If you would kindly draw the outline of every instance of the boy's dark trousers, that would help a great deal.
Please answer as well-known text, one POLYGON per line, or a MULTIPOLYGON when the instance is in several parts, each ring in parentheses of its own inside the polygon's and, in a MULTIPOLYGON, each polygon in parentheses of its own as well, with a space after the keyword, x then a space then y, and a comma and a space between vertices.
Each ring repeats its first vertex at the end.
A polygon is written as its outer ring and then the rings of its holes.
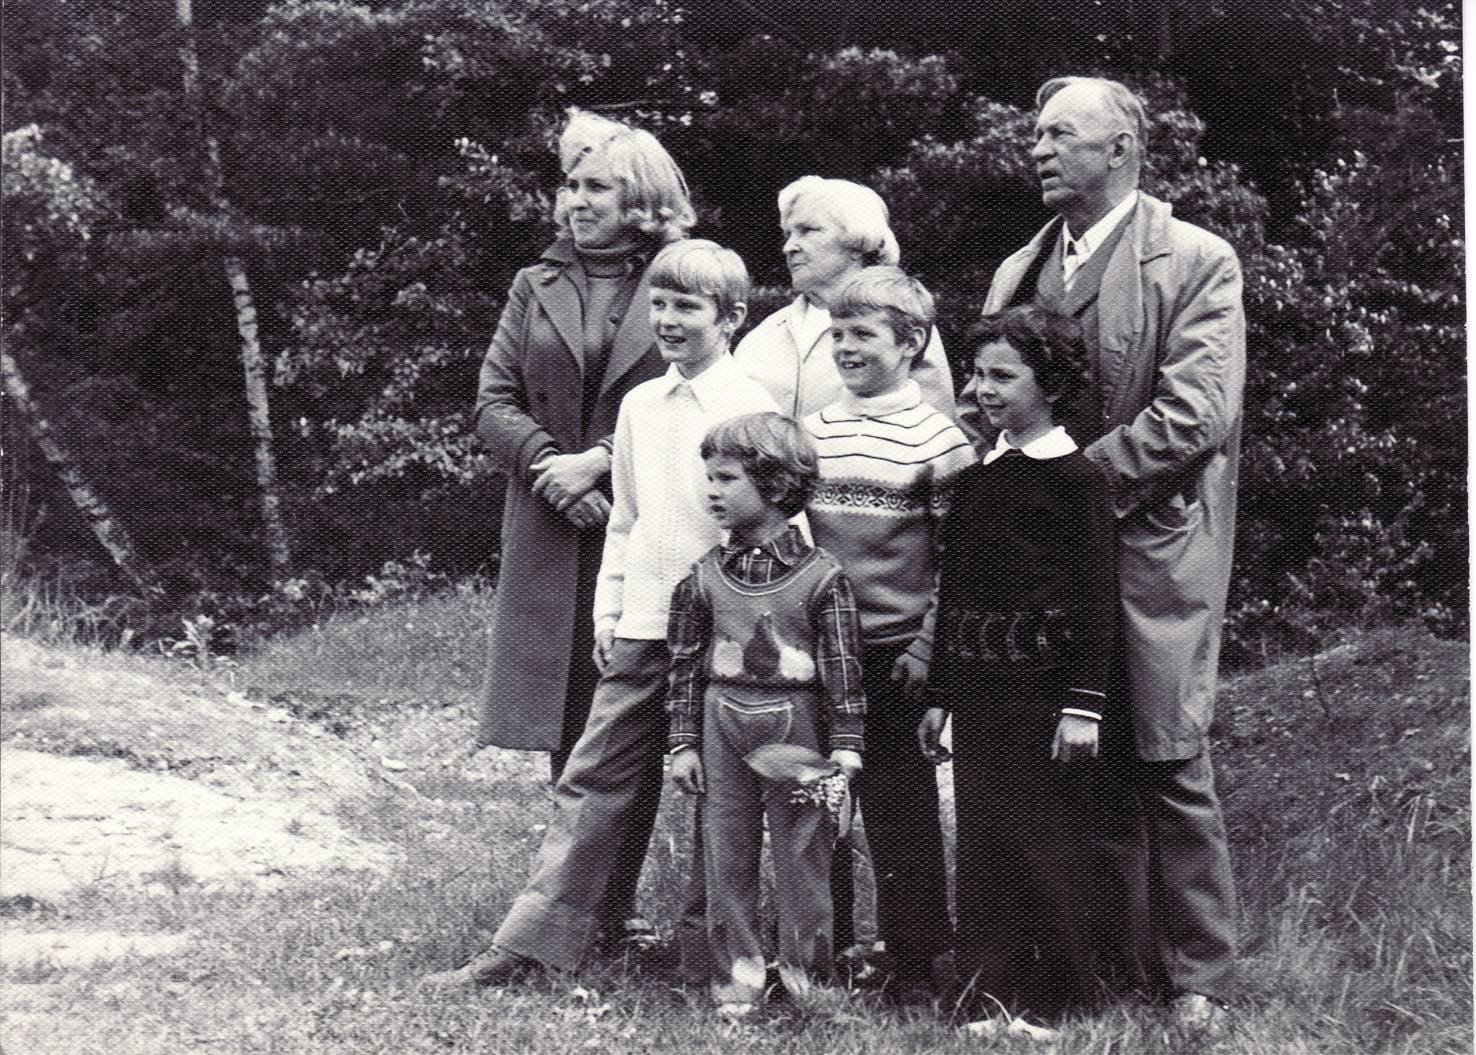
MULTIPOLYGON (((891 670, 908 645, 864 645, 862 653, 863 680, 867 698, 865 768, 853 788, 859 799, 876 882, 878 933, 894 963, 924 970, 928 960, 952 947, 935 765, 921 753, 916 734, 927 703, 906 699, 901 682, 892 682, 891 670)), ((850 853, 837 853, 832 861, 831 880, 835 949, 842 950, 854 943, 854 883, 850 853)))

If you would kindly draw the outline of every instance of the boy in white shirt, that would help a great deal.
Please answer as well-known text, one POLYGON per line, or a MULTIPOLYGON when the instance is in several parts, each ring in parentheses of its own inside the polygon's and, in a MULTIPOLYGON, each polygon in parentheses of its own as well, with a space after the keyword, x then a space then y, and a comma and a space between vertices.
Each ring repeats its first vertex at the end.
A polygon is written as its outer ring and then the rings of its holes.
POLYGON ((710 426, 741 414, 777 409, 770 394, 733 363, 728 348, 744 318, 750 280, 738 254, 704 239, 675 242, 660 252, 649 267, 651 324, 669 372, 633 388, 622 402, 615 431, 611 470, 613 498, 595 601, 595 659, 601 673, 586 728, 553 792, 555 809, 531 875, 487 949, 459 969, 434 976, 434 985, 501 985, 537 968, 572 969, 589 949, 599 928, 632 913, 635 889, 616 889, 618 876, 638 877, 659 804, 667 727, 663 704, 670 662, 666 639, 670 597, 697 559, 719 542, 718 528, 706 509, 707 481, 699 447, 710 426))

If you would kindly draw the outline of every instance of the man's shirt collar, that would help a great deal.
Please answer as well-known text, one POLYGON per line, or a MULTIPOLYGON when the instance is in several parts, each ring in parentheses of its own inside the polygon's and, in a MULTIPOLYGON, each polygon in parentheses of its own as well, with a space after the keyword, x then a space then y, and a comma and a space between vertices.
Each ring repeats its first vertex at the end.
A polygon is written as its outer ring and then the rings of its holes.
POLYGON ((1063 456, 1072 453, 1079 448, 1067 433, 1063 426, 1055 426, 1046 434, 1018 448, 1009 443, 1004 432, 999 434, 994 448, 985 456, 983 463, 988 465, 1012 450, 1017 450, 1026 456, 1039 461, 1063 456))
POLYGON ((1066 246, 1074 245, 1078 266, 1086 261, 1136 205, 1139 192, 1135 189, 1081 235, 1074 236, 1067 225, 1063 224, 1063 236, 1066 246))

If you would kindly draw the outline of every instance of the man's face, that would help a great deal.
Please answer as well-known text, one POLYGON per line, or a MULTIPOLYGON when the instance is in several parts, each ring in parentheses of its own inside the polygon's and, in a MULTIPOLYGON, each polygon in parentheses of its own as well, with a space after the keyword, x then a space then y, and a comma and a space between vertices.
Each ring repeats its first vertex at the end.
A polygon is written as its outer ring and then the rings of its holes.
POLYGON ((1041 110, 1036 124, 1036 142, 1031 152, 1041 183, 1043 202, 1054 211, 1065 215, 1103 213, 1110 207, 1109 182, 1113 166, 1115 134, 1119 129, 1104 106, 1099 89, 1087 84, 1073 84, 1061 89, 1049 99, 1041 110))

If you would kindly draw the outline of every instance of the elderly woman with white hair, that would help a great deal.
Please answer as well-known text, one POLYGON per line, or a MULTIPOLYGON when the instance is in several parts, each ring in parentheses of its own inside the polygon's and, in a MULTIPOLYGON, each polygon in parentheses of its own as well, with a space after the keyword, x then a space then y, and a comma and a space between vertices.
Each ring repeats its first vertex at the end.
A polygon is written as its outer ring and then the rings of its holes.
MULTIPOLYGON (((831 352, 829 301, 862 268, 877 264, 896 265, 901 255, 884 200, 874 191, 858 183, 810 175, 789 184, 777 196, 784 241, 783 249, 796 299, 762 321, 745 336, 733 354, 740 365, 771 392, 782 411, 798 420, 836 400, 843 389, 831 352)), ((953 419, 957 411, 950 370, 938 331, 934 327, 923 355, 911 371, 929 405, 953 419)))
MULTIPOLYGON (((900 252, 885 203, 875 191, 857 183, 811 175, 786 186, 778 197, 785 256, 796 298, 760 323, 741 341, 734 354, 739 364, 768 390, 783 411, 801 420, 838 400, 844 388, 833 356, 829 307, 846 284, 867 266, 898 263, 900 252)), ((885 871, 877 883, 878 930, 887 945, 891 993, 898 996, 927 989, 948 976, 947 954, 951 944, 941 832, 935 811, 931 826, 920 820, 915 830, 899 829, 882 815, 873 833, 875 866, 885 871)), ((957 412, 950 368, 936 327, 932 328, 924 351, 910 369, 923 401, 952 420, 957 412)), ((834 909, 834 946, 843 950, 854 943, 854 882, 849 854, 833 858, 831 886, 834 909)), ((908 794, 905 788, 877 786, 873 793, 884 795, 908 794)), ((913 814, 926 814, 926 806, 920 799, 913 814)), ((867 791, 860 791, 864 814, 867 791)))

